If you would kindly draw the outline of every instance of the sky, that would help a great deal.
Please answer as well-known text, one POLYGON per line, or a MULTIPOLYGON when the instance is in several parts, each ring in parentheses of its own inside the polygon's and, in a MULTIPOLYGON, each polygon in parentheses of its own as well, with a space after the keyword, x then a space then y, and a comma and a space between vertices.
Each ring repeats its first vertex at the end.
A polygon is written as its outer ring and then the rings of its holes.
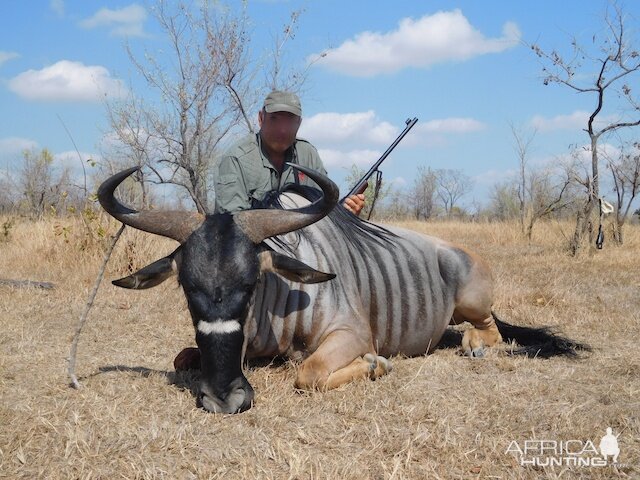
MULTIPOLYGON (((292 11, 302 11, 294 38, 287 44, 286 59, 291 65, 309 69, 302 96, 303 122, 299 135, 315 144, 331 176, 345 192, 350 186, 343 180, 352 163, 367 170, 403 128, 406 119, 417 117, 418 123, 382 166, 385 180, 398 188, 410 188, 420 167, 460 169, 474 181, 474 187, 461 202, 467 206, 485 203, 494 184, 514 176, 518 166, 511 126, 527 135, 536 130, 528 158, 532 167, 556 164, 568 155, 571 148, 588 144, 585 119, 594 108, 595 98, 557 85, 543 85, 542 64, 527 45, 535 43, 546 49, 569 53, 571 37, 589 43, 596 32, 602 32, 606 2, 601 0, 529 1, 440 1, 248 0, 248 13, 251 20, 250 41, 256 58, 269 54, 275 36, 281 33, 292 11)), ((83 158, 100 161, 100 144, 111 135, 103 99, 117 98, 130 92, 144 96, 149 92, 125 51, 125 41, 136 52, 150 51, 162 60, 165 40, 150 11, 153 2, 57 0, 35 0, 19 2, 3 1, 0 28, 0 172, 14 172, 20 165, 23 149, 50 149, 59 164, 79 169, 76 146, 83 158)), ((639 44, 640 1, 619 2, 629 18, 629 32, 639 44)))

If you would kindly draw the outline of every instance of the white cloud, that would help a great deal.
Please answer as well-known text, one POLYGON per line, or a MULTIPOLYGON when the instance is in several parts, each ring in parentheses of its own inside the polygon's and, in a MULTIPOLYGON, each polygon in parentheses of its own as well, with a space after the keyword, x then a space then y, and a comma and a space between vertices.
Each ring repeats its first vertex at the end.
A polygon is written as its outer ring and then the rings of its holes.
MULTIPOLYGON (((536 115, 530 120, 530 125, 541 132, 549 132, 565 130, 575 130, 582 131, 587 127, 588 118, 592 114, 586 111, 578 110, 569 114, 559 115, 549 118, 544 117, 540 115, 536 115)), ((620 120, 612 114, 607 116, 598 116, 594 122, 594 127, 598 128, 602 128, 607 125, 620 120)))
POLYGON ((410 133, 402 143, 407 146, 414 146, 419 145, 423 147, 434 148, 438 148, 445 147, 450 144, 450 135, 471 133, 481 131, 486 129, 487 125, 475 119, 469 118, 449 117, 451 118, 435 119, 424 122, 418 122, 413 128, 410 133))
POLYGON ((10 59, 18 58, 20 55, 18 53, 12 52, 0 51, 0 66, 7 61, 12 60, 10 59))
POLYGON ((63 17, 64 15, 65 6, 64 4, 64 0, 51 0, 50 3, 50 7, 59 17, 63 17))
POLYGON ((309 57, 309 61, 315 61, 320 65, 341 73, 354 76, 367 77, 385 73, 392 73, 407 67, 425 68, 435 64, 447 61, 460 61, 488 53, 497 53, 518 45, 521 35, 516 23, 506 22, 503 27, 503 36, 499 38, 487 38, 479 31, 473 27, 459 9, 447 12, 442 11, 416 19, 405 18, 400 21, 397 29, 386 33, 364 31, 337 47, 309 57))
POLYGON ((531 126, 541 132, 546 132, 560 130, 572 130, 581 129, 585 127, 590 114, 585 111, 579 110, 567 115, 559 115, 550 118, 546 118, 540 115, 535 115, 530 122, 531 126))
POLYGON ((36 141, 29 139, 17 137, 9 137, 0 139, 0 153, 2 156, 6 156, 18 154, 26 150, 30 150, 38 147, 38 143, 36 141))
POLYGON ((462 118, 450 117, 452 118, 438 119, 431 120, 421 124, 416 125, 416 130, 426 133, 463 133, 480 131, 485 129, 486 125, 480 121, 470 118, 462 118))
POLYGON ((490 186, 500 182, 513 179, 517 173, 515 169, 497 170, 492 169, 473 176, 474 181, 477 185, 484 186, 490 186))
POLYGON ((391 185, 395 187, 401 188, 407 185, 408 183, 406 179, 403 177, 399 176, 394 178, 388 182, 388 185, 391 185))
POLYGON ((107 69, 101 66, 86 66, 82 63, 63 60, 40 70, 29 70, 18 75, 9 81, 9 89, 26 99, 38 101, 83 101, 87 102, 98 101, 105 96, 123 96, 126 90, 122 81, 112 78, 107 69))
POLYGON ((147 13, 144 7, 137 4, 131 4, 129 6, 113 10, 106 8, 102 8, 91 17, 83 20, 78 24, 83 28, 90 29, 101 27, 105 27, 110 29, 110 34, 116 36, 146 36, 143 25, 147 17, 147 13))
POLYGON ((300 136, 318 144, 347 144, 351 143, 366 144, 372 143, 377 144, 391 143, 398 133, 397 128, 387 122, 377 119, 374 111, 370 110, 365 112, 347 113, 342 114, 330 112, 317 114, 303 120, 300 132, 300 136))
POLYGON ((318 152, 326 168, 333 168, 342 167, 349 168, 354 164, 361 167, 369 167, 381 156, 382 152, 371 150, 359 150, 343 151, 331 149, 319 149, 318 152))
POLYGON ((8 175, 8 172, 17 172, 22 164, 23 158, 23 151, 28 150, 37 149, 39 146, 37 142, 30 139, 18 137, 6 137, 4 138, 0 138, 0 172, 0 176, 4 175, 8 175))
POLYGON ((82 165, 80 162, 82 161, 87 172, 92 168, 87 161, 90 160, 99 160, 99 156, 95 154, 87 152, 80 152, 80 158, 75 150, 72 151, 66 151, 54 154, 54 160, 56 164, 70 169, 74 171, 82 172, 82 165))
MULTIPOLYGON (((553 165, 559 163, 571 163, 574 159, 580 164, 584 166, 587 170, 591 171, 592 157, 590 144, 586 144, 577 147, 571 152, 563 154, 550 159, 546 159, 547 165, 553 165)), ((609 143, 598 143, 598 153, 601 165, 601 171, 607 159, 615 159, 620 157, 621 151, 617 146, 609 143)), ((604 173, 600 173, 601 177, 604 173)))

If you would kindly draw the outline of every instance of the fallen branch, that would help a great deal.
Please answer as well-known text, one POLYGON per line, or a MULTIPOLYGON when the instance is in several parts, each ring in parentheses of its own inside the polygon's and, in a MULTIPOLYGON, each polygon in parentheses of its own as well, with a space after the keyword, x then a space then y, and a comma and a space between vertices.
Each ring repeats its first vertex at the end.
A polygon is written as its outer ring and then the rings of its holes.
POLYGON ((23 287, 29 287, 45 289, 49 290, 55 288, 54 284, 50 282, 44 282, 28 280, 20 280, 4 279, 0 279, 0 285, 4 285, 16 287, 20 288, 23 287))
POLYGON ((68 374, 71 380, 71 386, 77 389, 82 388, 76 376, 75 371, 76 358, 78 342, 82 329, 87 319, 89 311, 91 308, 104 275, 105 270, 114 248, 117 242, 125 228, 123 223, 114 236, 110 245, 105 255, 103 262, 92 291, 89 296, 83 312, 78 323, 71 346, 70 353, 68 360, 68 374))

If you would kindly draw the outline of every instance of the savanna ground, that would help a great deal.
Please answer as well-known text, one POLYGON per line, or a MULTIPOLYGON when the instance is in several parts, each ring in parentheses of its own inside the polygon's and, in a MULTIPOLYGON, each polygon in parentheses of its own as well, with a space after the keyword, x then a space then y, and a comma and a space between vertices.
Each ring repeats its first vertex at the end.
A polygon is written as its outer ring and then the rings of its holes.
MULTIPOLYGON (((504 479, 640 477, 640 360, 637 342, 640 323, 640 227, 628 227, 625 247, 613 247, 609 241, 597 255, 571 259, 563 249, 570 224, 550 223, 538 226, 531 244, 522 239, 516 224, 408 223, 403 226, 453 240, 482 254, 492 265, 496 282, 495 309, 507 322, 560 327, 567 336, 591 344, 595 350, 580 360, 513 358, 503 349, 492 350, 484 360, 461 357, 455 348, 444 348, 422 358, 395 358, 393 373, 374 382, 364 380, 327 393, 296 393, 293 388, 295 363, 249 367, 247 377, 256 390, 256 405, 248 412, 233 416, 209 414, 195 407, 196 374, 174 374, 172 360, 183 347, 195 345, 193 330, 182 293, 173 279, 148 291, 127 291, 103 282, 80 339, 76 368, 83 389, 70 389, 65 367, 72 337, 103 257, 100 243, 90 239, 77 220, 47 220, 35 223, 18 219, 0 246, 0 278, 27 279, 55 282, 55 290, 0 286, 0 478, 180 478, 345 479, 500 478, 504 479), (513 440, 523 447, 526 440, 591 441, 597 446, 607 427, 612 427, 620 446, 619 467, 522 467, 516 455, 506 452, 513 440)), ((128 267, 138 268, 172 250, 173 242, 130 230, 120 239, 104 280, 125 276, 128 267)))

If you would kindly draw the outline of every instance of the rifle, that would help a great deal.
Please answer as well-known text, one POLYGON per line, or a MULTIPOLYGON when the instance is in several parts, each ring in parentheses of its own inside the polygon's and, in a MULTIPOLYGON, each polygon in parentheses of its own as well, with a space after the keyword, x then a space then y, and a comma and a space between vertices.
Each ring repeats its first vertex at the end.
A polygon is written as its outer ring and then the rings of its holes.
POLYGON ((405 122, 405 128, 394 141, 368 171, 339 203, 343 203, 350 196, 363 193, 367 186, 368 180, 372 177, 374 173, 379 172, 378 168, 397 145, 417 122, 419 118, 415 117, 412 119, 407 119, 405 122))

